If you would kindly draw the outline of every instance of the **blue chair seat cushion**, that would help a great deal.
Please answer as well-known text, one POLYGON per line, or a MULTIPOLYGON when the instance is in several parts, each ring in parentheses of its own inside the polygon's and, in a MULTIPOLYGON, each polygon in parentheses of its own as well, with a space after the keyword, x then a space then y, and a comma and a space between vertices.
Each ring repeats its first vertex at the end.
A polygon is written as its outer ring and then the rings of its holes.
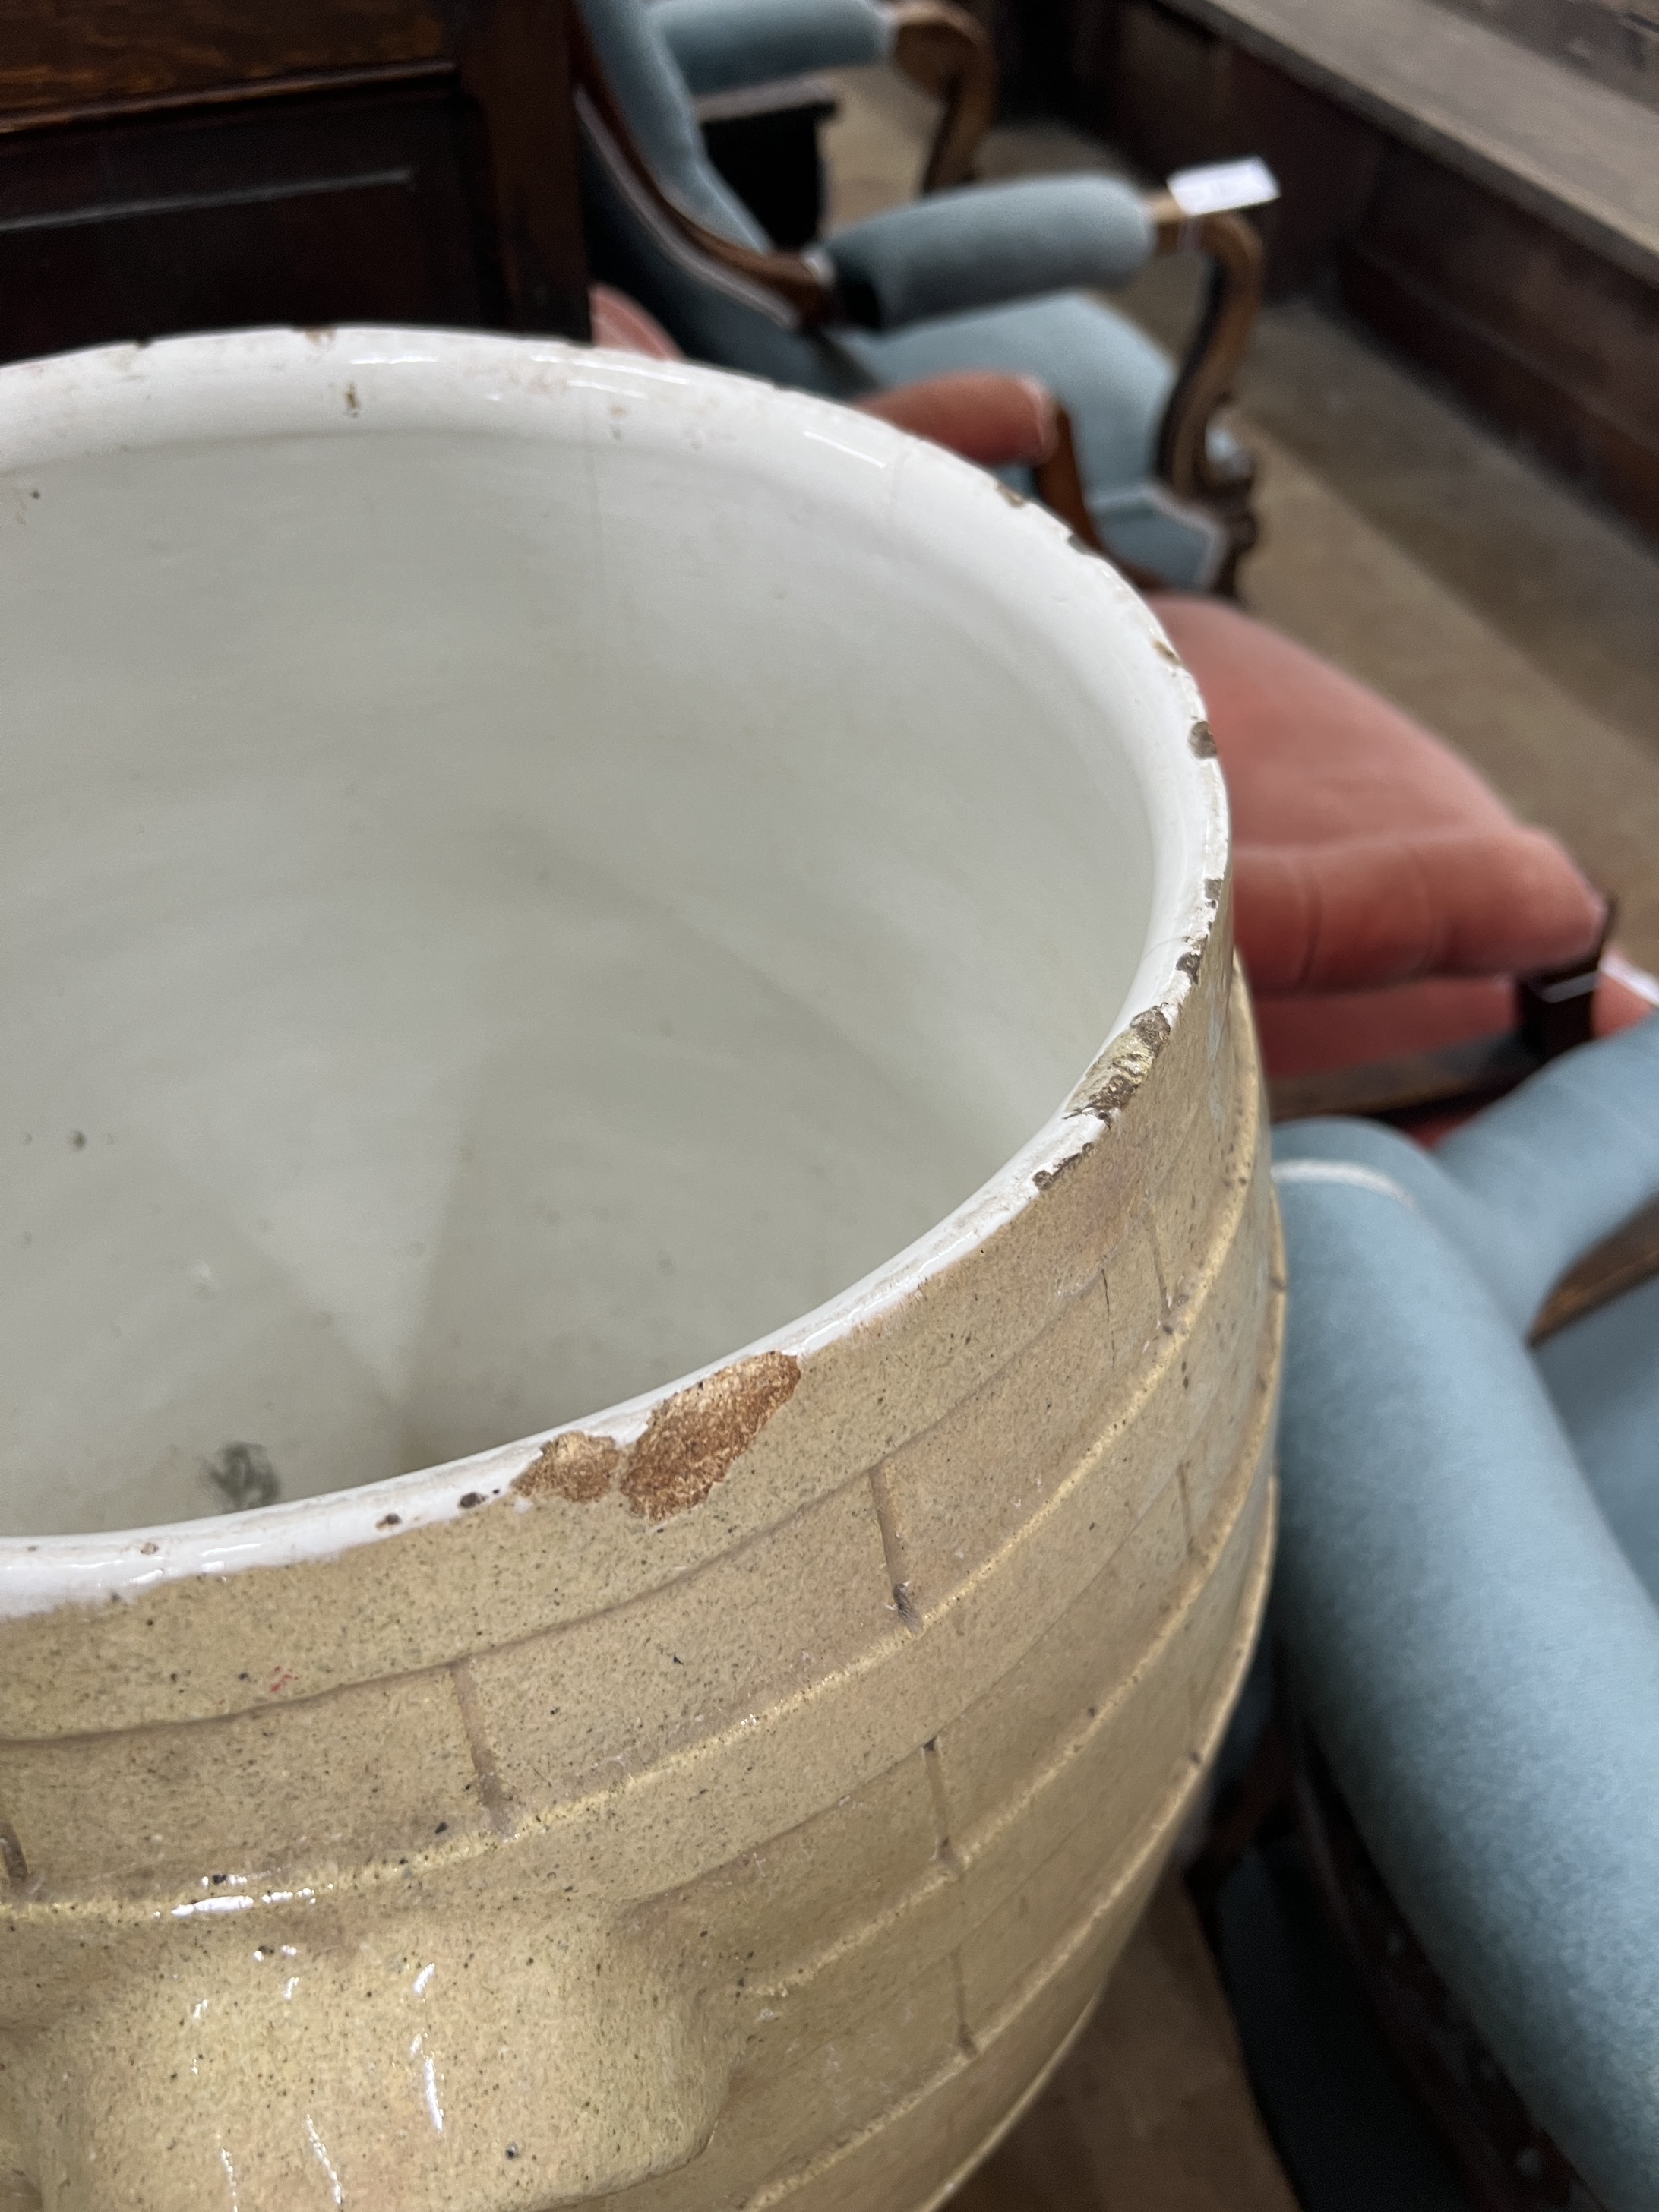
MULTIPOLYGON (((1125 317, 1085 293, 1066 292, 915 322, 893 331, 838 331, 835 343, 881 390, 961 368, 995 370, 1037 377, 1055 394, 1072 418, 1091 515, 1109 549, 1188 589, 1207 586, 1225 552, 1224 534, 1207 515, 1172 500, 1152 478, 1158 432, 1174 380, 1174 366, 1158 346, 1125 317)), ((1211 445, 1218 457, 1233 448, 1224 434, 1216 433, 1211 445)))

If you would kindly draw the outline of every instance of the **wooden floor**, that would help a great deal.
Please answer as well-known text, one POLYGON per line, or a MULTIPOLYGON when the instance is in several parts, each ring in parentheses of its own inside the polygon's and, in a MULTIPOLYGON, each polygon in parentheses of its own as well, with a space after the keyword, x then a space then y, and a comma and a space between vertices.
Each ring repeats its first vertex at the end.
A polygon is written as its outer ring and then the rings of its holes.
POLYGON ((951 2201, 955 2212, 1296 2212, 1296 2203, 1263 2130, 1244 2076, 1233 2026, 1208 1950, 1182 1885, 1168 1877, 1126 1952, 1092 2020, 1067 2060, 1018 2128, 951 2201))

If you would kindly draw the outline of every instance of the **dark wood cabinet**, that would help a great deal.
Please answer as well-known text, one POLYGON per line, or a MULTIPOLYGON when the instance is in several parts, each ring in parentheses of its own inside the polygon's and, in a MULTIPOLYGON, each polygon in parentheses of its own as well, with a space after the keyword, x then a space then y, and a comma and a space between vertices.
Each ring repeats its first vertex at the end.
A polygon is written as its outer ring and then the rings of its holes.
POLYGON ((586 335, 586 288, 568 52, 568 0, 481 0, 442 9, 418 0, 53 0, 0 11, 0 360, 209 327, 397 321, 586 335))

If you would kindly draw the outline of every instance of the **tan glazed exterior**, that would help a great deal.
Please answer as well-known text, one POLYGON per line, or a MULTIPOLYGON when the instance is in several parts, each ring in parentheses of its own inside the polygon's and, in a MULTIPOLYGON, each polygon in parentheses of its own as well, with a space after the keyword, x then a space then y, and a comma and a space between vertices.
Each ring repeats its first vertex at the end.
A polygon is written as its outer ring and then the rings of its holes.
MULTIPOLYGON (((1088 2012, 1200 1785, 1259 1626, 1273 1542, 1271 1443, 1282 1304, 1258 1069, 1222 879, 1210 880, 1159 988, 1078 1085, 1051 1158, 987 1224, 844 1327, 775 1340, 653 1397, 628 1435, 583 1425, 458 1466, 445 1511, 398 1512, 399 1484, 380 1486, 375 1537, 270 1565, 174 1575, 0 1620, 0 2176, 48 2212, 486 2212, 594 2200, 635 2212, 917 2212, 939 2203, 1018 2112, 1088 2012)), ((1170 667, 1218 821, 1224 804, 1187 678, 1170 667)))

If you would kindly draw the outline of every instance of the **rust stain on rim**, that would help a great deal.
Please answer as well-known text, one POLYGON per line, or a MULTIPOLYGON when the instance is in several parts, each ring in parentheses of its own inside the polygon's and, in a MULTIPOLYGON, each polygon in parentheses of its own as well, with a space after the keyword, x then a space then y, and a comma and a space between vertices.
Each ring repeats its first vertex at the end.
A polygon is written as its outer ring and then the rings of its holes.
POLYGON ((514 1481, 512 1488, 523 1497, 559 1497, 574 1503, 592 1502, 609 1492, 627 1455, 624 1449, 611 1439, 570 1431, 550 1440, 514 1481))
POLYGON ((800 1364, 793 1355, 771 1350, 734 1363, 660 1401, 637 1441, 629 1447, 582 1431, 568 1431, 550 1441, 511 1486, 523 1498, 559 1497, 574 1503, 592 1503, 617 1489, 633 1513, 658 1522, 700 1506, 798 1386, 800 1364))

